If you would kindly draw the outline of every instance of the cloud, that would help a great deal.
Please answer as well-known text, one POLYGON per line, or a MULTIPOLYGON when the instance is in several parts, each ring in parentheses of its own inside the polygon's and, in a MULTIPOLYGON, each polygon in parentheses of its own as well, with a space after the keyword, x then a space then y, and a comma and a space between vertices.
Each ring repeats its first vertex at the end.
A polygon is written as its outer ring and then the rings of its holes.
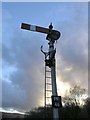
POLYGON ((66 71, 71 71, 72 69, 72 67, 67 67, 63 70, 66 71))
MULTIPOLYGON (((84 14, 85 10, 84 12, 83 6, 80 10, 80 6, 72 9, 75 11, 73 15, 71 16, 69 21, 64 21, 61 23, 59 24, 62 24, 62 29, 61 33, 62 33, 60 41, 58 39, 57 48, 57 66, 58 76, 61 75, 61 79, 64 83, 65 82, 69 81, 67 82, 70 84, 80 83, 83 87, 87 87, 88 85, 88 22, 87 23, 86 19, 88 20, 88 11, 84 14), (66 68, 67 67, 69 66, 73 69, 67 73, 67 72, 62 70, 66 68)), ((58 26, 58 29, 60 29, 61 27, 59 28, 58 26)))
POLYGON ((11 108, 12 107, 27 109, 27 110, 35 106, 40 105, 40 98, 42 101, 43 96, 44 80, 44 75, 43 77, 44 72, 43 58, 43 56, 40 51, 40 47, 41 43, 38 39, 35 40, 34 41, 35 37, 31 38, 25 37, 27 38, 20 37, 19 35, 21 34, 17 34, 17 36, 12 39, 12 41, 10 49, 8 51, 9 54, 7 56, 7 48, 5 47, 3 47, 3 58, 5 62, 5 67, 6 65, 6 61, 8 64, 8 70, 10 66, 12 66, 16 67, 16 70, 11 72, 8 79, 10 80, 12 84, 6 84, 5 88, 4 86, 6 81, 4 81, 3 86, 3 107, 7 106, 8 108, 11 104, 11 108), (6 100, 7 97, 10 97, 7 95, 9 95, 8 93, 9 92, 17 97, 12 98, 14 97, 11 94, 11 98, 10 100, 6 100), (27 97, 21 101, 19 99, 21 99, 22 100, 21 95, 22 97, 22 94, 26 96, 27 97), (18 99, 16 101, 15 99, 15 103, 11 102, 16 98, 18 99), (11 57, 10 53, 14 54, 11 57), (33 41, 32 43, 30 40, 30 39, 33 41), (12 88, 10 89, 8 89, 9 88, 7 87, 12 88), (8 92, 7 92, 7 88, 8 90, 8 92), (21 90, 22 92, 22 93, 20 92, 21 90), (9 103, 6 102, 10 101, 9 102, 9 103), (18 103, 17 105, 15 104, 18 103), (18 89, 17 87, 18 85, 18 89), (38 40, 38 43, 37 41, 38 40), (16 94, 17 93, 19 94, 16 94))
POLYGON ((6 89, 2 89, 3 94, 2 95, 2 99, 3 99, 2 103, 2 107, 5 108, 9 108, 7 107, 12 108, 18 108, 18 106, 22 106, 24 109, 24 105, 23 104, 26 99, 25 98, 26 96, 24 91, 22 90, 24 89, 19 89, 21 88, 17 85, 13 85, 12 82, 9 82, 5 80, 3 80, 2 83, 2 87, 6 89))
MULTIPOLYGON (((14 18, 10 17, 5 17, 4 22, 7 25, 2 27, 4 28, 3 32, 3 39, 2 49, 3 57, 2 55, 3 63, 3 71, 2 90, 2 107, 6 109, 7 108, 11 108, 24 111, 26 110, 30 110, 30 109, 39 105, 41 105, 44 95, 43 97, 44 91, 43 92, 44 86, 44 71, 43 56, 41 52, 40 51, 40 46, 45 42, 40 38, 42 37, 37 37, 37 34, 35 37, 35 34, 31 34, 31 35, 27 33, 29 35, 23 34, 26 32, 22 30, 21 30, 19 26, 18 29, 10 33, 11 35, 5 34, 5 33, 8 28, 10 29, 8 30, 12 31, 12 27, 9 28, 9 27, 11 23, 14 26, 12 23, 6 22, 14 18), (6 35, 5 37, 4 34, 6 35)), ((5 15, 3 17, 6 15, 11 14, 6 12, 5 11, 5 15)))

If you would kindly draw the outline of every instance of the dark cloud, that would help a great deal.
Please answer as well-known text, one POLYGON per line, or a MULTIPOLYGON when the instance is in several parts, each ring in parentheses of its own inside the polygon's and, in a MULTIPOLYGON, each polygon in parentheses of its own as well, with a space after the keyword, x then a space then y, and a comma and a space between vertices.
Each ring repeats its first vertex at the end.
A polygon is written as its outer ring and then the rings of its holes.
POLYGON ((3 90, 2 91, 3 95, 2 93, 2 98, 3 102, 2 100, 2 106, 5 108, 12 108, 15 109, 13 108, 21 109, 17 106, 21 106, 24 110, 24 105, 23 104, 26 99, 26 95, 24 90, 22 89, 17 85, 13 85, 12 82, 9 82, 5 80, 3 80, 2 83, 3 90))
POLYGON ((9 81, 10 80, 12 84, 6 84, 6 85, 4 88, 5 82, 4 80, 3 87, 3 107, 5 107, 7 103, 8 105, 8 108, 11 104, 11 107, 15 107, 20 106, 17 108, 29 109, 40 104, 39 99, 43 98, 44 78, 43 74, 44 74, 44 68, 43 62, 41 58, 43 58, 43 56, 40 51, 40 46, 42 42, 38 39, 36 38, 35 40, 35 37, 31 38, 25 37, 27 38, 19 37, 20 34, 17 34, 17 36, 13 38, 12 37, 12 41, 10 49, 9 50, 5 47, 7 46, 3 47, 3 57, 4 61, 9 62, 7 63, 11 66, 12 65, 10 61, 13 61, 13 64, 17 64, 16 65, 17 70, 13 72, 12 71, 9 77, 9 81), (21 90, 23 95, 24 93, 25 95, 25 100, 20 102, 18 99, 22 99, 21 97, 21 93, 17 92, 21 90), (12 101, 14 101, 15 97, 13 99, 13 96, 11 95, 11 99, 7 100, 5 99, 10 96, 7 95, 10 94, 7 92, 16 96, 17 100, 16 99, 14 104, 12 101), (10 56, 10 53, 13 53, 13 56, 10 56), (10 90, 11 89, 14 89, 14 91, 10 90), (16 87, 16 86, 18 86, 18 90, 16 87), (17 101, 19 103, 16 105, 17 101), (8 54, 7 56, 7 52, 8 50, 8 54), (31 39, 32 41, 32 42, 30 41, 31 39), (15 87, 16 88, 16 92, 15 89, 15 87), (9 90, 8 87, 10 88, 9 90), (8 92, 7 91, 7 90, 8 88, 8 92), (10 102, 8 103, 6 102, 10 102), (16 94, 17 93, 19 94, 16 94))

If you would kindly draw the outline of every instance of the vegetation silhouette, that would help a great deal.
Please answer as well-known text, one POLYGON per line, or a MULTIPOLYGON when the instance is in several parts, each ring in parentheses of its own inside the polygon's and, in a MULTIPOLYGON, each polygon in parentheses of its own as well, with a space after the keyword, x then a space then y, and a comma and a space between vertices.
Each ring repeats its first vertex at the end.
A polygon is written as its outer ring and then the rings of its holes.
MULTIPOLYGON (((63 104, 62 108, 59 108, 59 110, 60 120, 82 120, 80 119, 85 120, 89 120, 90 116, 90 99, 89 97, 85 98, 82 97, 85 96, 87 94, 87 90, 83 88, 82 89, 79 85, 75 85, 74 87, 70 89, 69 94, 67 91, 64 97, 62 98, 63 104), (81 103, 82 100, 82 103, 85 103, 83 104, 81 104, 81 103)), ((52 120, 53 119, 52 106, 50 106, 46 108, 44 107, 40 107, 32 109, 30 112, 26 112, 25 117, 26 120, 28 119, 32 120, 31 119, 33 120, 34 119, 40 119, 44 120, 44 119, 48 120, 52 120)))

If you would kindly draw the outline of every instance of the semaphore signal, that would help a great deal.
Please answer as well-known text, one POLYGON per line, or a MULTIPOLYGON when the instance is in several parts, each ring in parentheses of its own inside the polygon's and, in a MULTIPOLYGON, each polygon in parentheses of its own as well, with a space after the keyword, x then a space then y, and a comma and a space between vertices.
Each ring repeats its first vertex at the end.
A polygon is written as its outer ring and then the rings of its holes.
POLYGON ((53 120, 59 120, 59 111, 58 111, 61 106, 62 108, 61 97, 62 96, 58 96, 57 92, 56 77, 56 71, 55 60, 56 48, 54 46, 55 42, 60 38, 61 34, 60 32, 56 30, 51 30, 53 29, 52 22, 49 26, 49 28, 46 28, 38 26, 25 23, 22 23, 21 25, 21 29, 23 29, 31 31, 38 32, 42 33, 47 34, 46 38, 49 42, 48 41, 49 48, 48 52, 44 52, 43 50, 43 46, 41 46, 41 52, 45 55, 45 107, 47 107, 47 103, 46 101, 49 97, 50 99, 50 97, 47 96, 47 92, 52 92, 51 99, 52 99, 53 116, 53 120), (50 90, 51 89, 47 89, 47 85, 49 85, 53 88, 50 90), (48 78, 47 73, 48 71, 49 72, 51 76, 51 77, 49 76, 48 78), (47 79, 51 79, 51 83, 47 82, 50 80, 47 81, 47 79), (47 70, 47 66, 50 70, 49 71, 47 70))

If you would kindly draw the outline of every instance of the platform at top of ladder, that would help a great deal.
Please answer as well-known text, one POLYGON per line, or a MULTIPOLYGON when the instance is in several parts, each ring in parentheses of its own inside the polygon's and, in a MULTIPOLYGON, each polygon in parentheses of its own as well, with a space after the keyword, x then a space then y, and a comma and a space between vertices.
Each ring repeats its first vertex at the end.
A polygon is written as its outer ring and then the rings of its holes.
MULTIPOLYGON (((38 32, 48 34, 46 35, 50 35, 50 38, 53 40, 58 40, 61 34, 60 32, 56 30, 52 30, 48 28, 44 28, 42 27, 29 24, 25 23, 22 23, 21 25, 21 29, 25 29, 26 30, 38 32)), ((49 39, 48 38, 48 40, 49 40, 49 39)))

